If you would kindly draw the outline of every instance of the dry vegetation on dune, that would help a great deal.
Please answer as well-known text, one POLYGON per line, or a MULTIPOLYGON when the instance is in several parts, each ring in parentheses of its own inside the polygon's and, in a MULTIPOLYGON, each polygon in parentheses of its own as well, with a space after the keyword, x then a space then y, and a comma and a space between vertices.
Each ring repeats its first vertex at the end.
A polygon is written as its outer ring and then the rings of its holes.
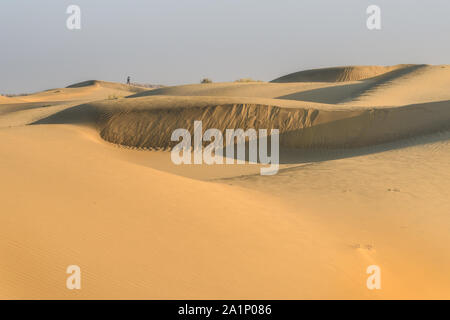
POLYGON ((312 70, 296 73, 268 82, 205 83, 152 89, 94 80, 20 97, 0 97, 0 193, 3 197, 0 207, 1 258, 0 265, 0 297, 12 298, 290 298, 450 298, 450 285, 446 271, 450 266, 449 228, 450 192, 450 135, 450 66, 399 65, 388 67, 342 67, 312 70), (280 142, 286 155, 276 176, 261 176, 252 164, 225 166, 215 165, 177 166, 170 162, 170 152, 129 150, 133 148, 163 149, 172 147, 171 134, 177 128, 193 129, 194 120, 202 120, 204 129, 280 129, 280 142), (80 264, 85 276, 81 292, 68 291, 65 287, 65 268, 70 264, 80 264), (367 266, 374 264, 382 267, 383 291, 368 291, 365 285, 367 266), (116 148, 104 140, 132 148, 116 148))

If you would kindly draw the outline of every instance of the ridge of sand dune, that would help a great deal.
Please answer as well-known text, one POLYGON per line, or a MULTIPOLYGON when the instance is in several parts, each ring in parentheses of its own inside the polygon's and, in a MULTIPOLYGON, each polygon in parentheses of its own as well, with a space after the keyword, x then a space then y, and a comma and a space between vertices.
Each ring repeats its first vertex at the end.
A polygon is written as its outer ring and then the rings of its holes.
POLYGON ((397 65, 393 66, 348 66, 325 68, 314 69, 297 72, 286 75, 273 80, 271 81, 276 83, 291 82, 338 82, 355 81, 372 78, 389 72, 411 66, 412 65, 397 65))
MULTIPOLYGON (((410 139, 411 145, 404 141, 382 146, 377 150, 370 148, 372 152, 358 156, 349 156, 331 161, 318 160, 300 165, 283 168, 267 182, 266 178, 257 174, 220 180, 227 184, 265 192, 268 195, 276 195, 295 206, 299 207, 299 215, 308 216, 311 212, 317 221, 322 221, 321 225, 330 226, 330 233, 338 233, 341 240, 346 239, 359 252, 375 264, 379 264, 384 271, 382 291, 392 290, 397 282, 399 289, 407 291, 402 294, 402 299, 414 297, 430 298, 434 296, 442 299, 450 297, 450 278, 447 273, 450 265, 450 229, 450 131, 437 134, 410 139)), ((293 162, 298 161, 305 152, 301 151, 291 156, 293 162)))
POLYGON ((0 104, 6 104, 19 103, 23 101, 18 97, 7 97, 9 96, 0 95, 0 104))
POLYGON ((227 128, 256 129, 279 129, 281 146, 295 148, 326 148, 359 147, 378 144, 418 135, 440 131, 450 127, 450 101, 383 108, 361 108, 341 106, 335 109, 327 105, 310 103, 292 102, 285 104, 283 100, 205 97, 175 97, 156 96, 96 102, 68 109, 37 122, 37 124, 54 123, 96 123, 103 139, 116 144, 139 148, 172 148, 177 142, 171 141, 171 134, 175 129, 184 128, 193 133, 193 124, 195 120, 202 120, 204 129, 215 128, 224 132, 227 128))
POLYGON ((426 65, 422 65, 415 68, 410 68, 410 72, 399 73, 392 77, 386 76, 369 82, 369 86, 355 94, 344 102, 345 104, 359 105, 372 106, 395 105, 432 102, 450 100, 450 65, 440 65, 434 66, 426 65))
POLYGON ((55 89, 28 96, 33 102, 0 105, 0 193, 2 197, 0 204, 0 298, 217 298, 445 298, 450 296, 449 281, 445 272, 450 264, 449 245, 449 132, 440 132, 428 142, 422 135, 448 129, 450 124, 450 99, 446 90, 449 74, 445 66, 409 65, 360 81, 189 85, 142 92, 128 98, 115 98, 135 94, 120 85, 106 85, 102 82, 88 81, 71 88, 55 89), (229 166, 225 175, 221 165, 209 166, 205 174, 205 165, 182 167, 171 169, 170 152, 129 150, 105 142, 139 148, 170 148, 170 134, 179 127, 192 130, 193 120, 202 120, 205 128, 276 128, 281 130, 280 142, 291 154, 276 176, 263 176, 250 164, 229 166), (65 289, 66 267, 72 264, 81 265, 83 277, 81 291, 65 289), (366 287, 366 267, 374 264, 382 268, 382 291, 369 291, 366 287), (334 148, 317 150, 328 157, 315 157, 315 148, 334 148), (365 147, 353 153, 341 147, 365 147), (417 141, 410 147, 401 138, 417 141), (336 150, 344 156, 329 157, 336 150))
POLYGON ((330 83, 275 83, 262 82, 244 83, 228 82, 226 83, 194 84, 166 87, 139 93, 129 96, 129 98, 160 95, 169 96, 200 96, 235 97, 275 98, 279 96, 287 95, 296 93, 334 85, 330 83))
POLYGON ((10 97, 0 96, 0 128, 5 127, 11 127, 30 124, 55 113, 80 104, 98 100, 112 100, 128 96, 137 92, 150 90, 145 88, 103 81, 92 80, 72 85, 67 88, 60 88, 47 90, 31 94, 23 95, 19 97, 10 97))
MULTIPOLYGON (((317 102, 317 103, 338 104, 345 104, 348 102, 356 101, 361 96, 382 86, 388 86, 394 81, 400 81, 404 78, 414 76, 420 70, 426 67, 426 65, 404 65, 404 67, 393 70, 375 77, 363 80, 341 83, 343 82, 337 82, 332 85, 324 86, 308 90, 303 90, 290 94, 278 97, 276 98, 281 99, 317 102)), ((427 90, 427 88, 423 88, 423 92, 427 90)), ((388 97, 385 101, 389 101, 388 97)), ((383 105, 389 105, 388 103, 383 105)), ((402 104, 407 104, 406 102, 402 104)))
MULTIPOLYGON (((342 82, 285 82, 233 83, 195 84, 176 86, 141 92, 130 96, 129 98, 160 95, 169 96, 205 96, 228 97, 250 97, 267 98, 283 100, 304 101, 328 104, 338 104, 373 107, 378 106, 397 106, 420 103, 450 100, 449 86, 450 78, 449 72, 450 66, 442 65, 433 66, 432 65, 400 65, 392 67, 379 67, 390 71, 382 72, 369 78, 342 82)), ((320 73, 321 68, 309 71, 320 73)), ((357 70, 363 67, 351 67, 357 70)))
POLYGON ((187 179, 133 164, 116 157, 117 149, 98 141, 89 129, 74 126, 42 125, 0 130, 0 158, 2 162, 0 192, 2 196, 0 222, 0 297, 30 299, 80 298, 212 299, 286 298, 379 297, 379 293, 366 291, 364 284, 365 259, 354 250, 331 235, 322 233, 320 227, 296 215, 275 198, 239 188, 187 179), (82 290, 66 290, 66 267, 73 264, 80 265, 82 272, 82 290))
POLYGON ((135 86, 103 81, 91 80, 69 86, 65 88, 59 88, 51 89, 26 95, 20 97, 20 102, 28 103, 39 102, 54 102, 77 101, 87 101, 109 99, 107 98, 114 99, 131 95, 140 92, 150 90, 147 88, 139 87, 135 86))
POLYGON ((349 106, 366 106, 370 107, 389 106, 399 106, 408 104, 443 101, 450 100, 450 92, 448 89, 450 85, 450 66, 446 65, 410 65, 383 74, 372 78, 355 82, 323 87, 310 90, 304 90, 288 95, 277 97, 279 99, 297 100, 333 104, 341 104, 349 106))

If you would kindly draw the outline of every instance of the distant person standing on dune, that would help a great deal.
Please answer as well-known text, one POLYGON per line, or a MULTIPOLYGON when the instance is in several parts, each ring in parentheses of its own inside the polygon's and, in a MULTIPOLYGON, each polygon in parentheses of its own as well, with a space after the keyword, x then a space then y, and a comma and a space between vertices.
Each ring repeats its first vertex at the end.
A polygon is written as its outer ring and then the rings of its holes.
POLYGON ((127 85, 130 85, 130 76, 128 76, 127 79, 127 85))

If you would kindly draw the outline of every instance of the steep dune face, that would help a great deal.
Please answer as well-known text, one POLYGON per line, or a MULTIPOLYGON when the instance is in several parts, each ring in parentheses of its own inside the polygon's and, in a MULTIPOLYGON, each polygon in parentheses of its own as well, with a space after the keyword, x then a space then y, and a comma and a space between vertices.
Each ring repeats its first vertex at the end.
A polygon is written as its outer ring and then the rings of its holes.
POLYGON ((139 148, 172 148, 177 142, 171 142, 171 133, 178 128, 188 129, 193 134, 193 122, 200 119, 203 123, 203 129, 216 128, 223 132, 229 128, 252 129, 279 129, 281 146, 293 148, 350 148, 374 145, 417 135, 436 132, 450 127, 450 101, 385 108, 359 108, 343 107, 335 109, 325 105, 311 104, 300 104, 283 106, 282 102, 273 100, 274 104, 267 100, 265 104, 259 104, 252 101, 237 103, 233 100, 198 97, 189 99, 185 97, 164 97, 160 96, 118 100, 113 102, 97 102, 64 111, 37 123, 64 123, 69 120, 83 122, 86 117, 97 123, 100 134, 105 140, 122 145, 139 148))
POLYGON ((276 83, 295 82, 342 82, 363 80, 371 78, 396 70, 408 67, 409 65, 398 65, 394 66, 351 66, 316 69, 301 71, 283 76, 272 81, 276 83))
MULTIPOLYGON (((441 299, 450 297, 450 278, 447 273, 450 263, 450 214, 450 130, 439 134, 414 138, 384 146, 376 151, 372 147, 367 155, 348 156, 330 161, 319 160, 283 169, 269 180, 259 174, 223 179, 223 183, 263 191, 269 195, 277 195, 298 208, 299 215, 308 216, 311 212, 316 220, 322 221, 321 225, 330 227, 328 232, 338 233, 341 240, 367 260, 367 265, 372 264, 379 265, 382 270, 382 295, 395 291, 394 295, 403 299, 420 297, 428 299, 434 297, 441 299), (313 212, 304 208, 314 208, 313 212)), ((292 161, 298 161, 304 150, 291 156, 292 161)))

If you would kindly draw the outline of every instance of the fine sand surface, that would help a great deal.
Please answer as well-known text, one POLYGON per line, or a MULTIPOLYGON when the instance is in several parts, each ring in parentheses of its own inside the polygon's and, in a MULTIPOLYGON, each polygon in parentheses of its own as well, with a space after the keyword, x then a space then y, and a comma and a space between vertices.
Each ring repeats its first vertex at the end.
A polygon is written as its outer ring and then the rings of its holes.
POLYGON ((70 86, 18 97, 0 97, 0 256, 0 298, 38 298, 237 299, 335 299, 450 298, 450 142, 450 66, 399 65, 390 67, 362 66, 319 69, 294 73, 271 82, 219 83, 178 86, 150 90, 102 81, 88 81, 70 86), (228 165, 175 165, 170 161, 171 133, 178 128, 193 130, 194 120, 203 120, 203 129, 280 129, 280 171, 271 177, 259 175, 260 164, 228 165), (82 270, 82 290, 66 289, 66 267, 77 264, 82 270), (366 268, 376 264, 381 268, 382 290, 368 290, 366 268))

